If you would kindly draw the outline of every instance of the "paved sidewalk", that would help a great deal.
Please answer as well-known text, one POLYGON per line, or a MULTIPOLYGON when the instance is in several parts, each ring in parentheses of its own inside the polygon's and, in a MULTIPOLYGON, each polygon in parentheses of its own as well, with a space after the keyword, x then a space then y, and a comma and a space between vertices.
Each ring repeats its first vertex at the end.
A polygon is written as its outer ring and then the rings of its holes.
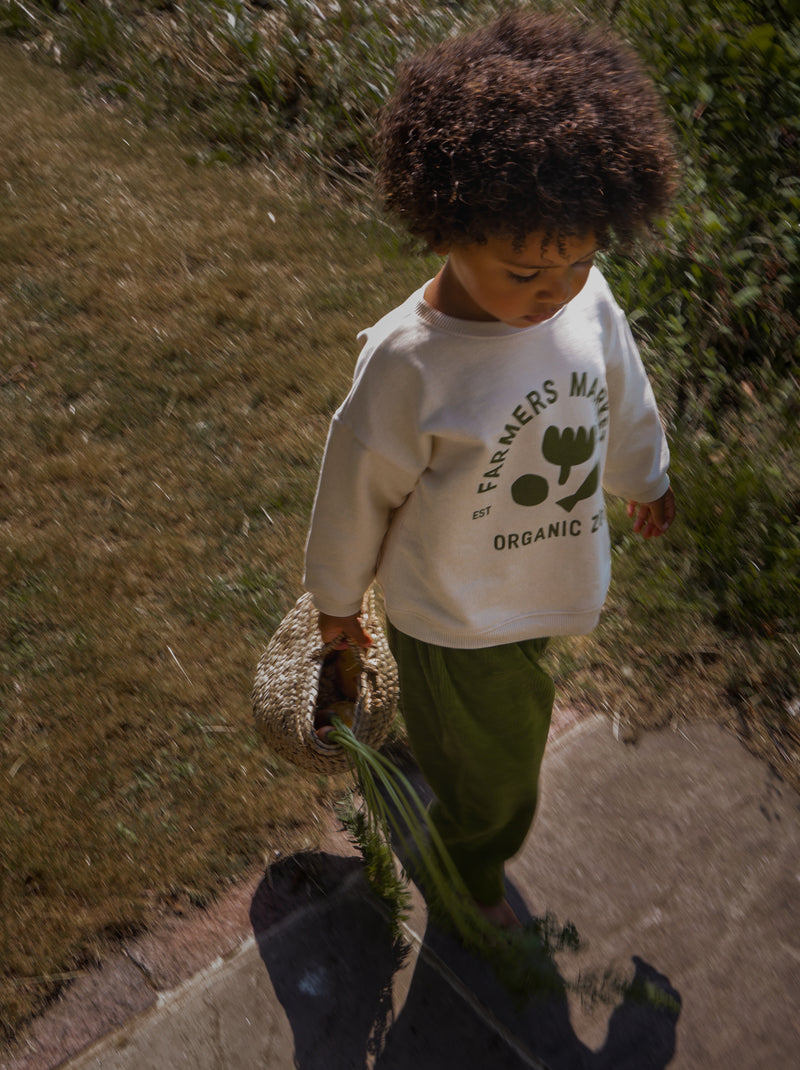
MULTIPOLYGON (((72 1070, 164 1070, 184 1066, 199 1070, 452 1070, 662 1070, 788 1070, 800 1064, 800 798, 715 723, 696 723, 681 731, 645 734, 635 746, 616 742, 605 719, 596 716, 578 724, 553 741, 545 758, 541 807, 533 833, 509 871, 509 894, 519 911, 552 911, 560 921, 573 920, 586 945, 581 951, 560 953, 553 969, 573 981, 582 970, 635 972, 678 998, 678 1015, 633 1002, 584 1009, 573 995, 560 994, 516 1008, 485 967, 427 924, 419 898, 409 921, 410 950, 404 961, 343 837, 336 838, 320 853, 279 863, 254 890, 249 905, 250 933, 233 952, 176 989, 159 992, 141 1012, 64 1066, 72 1070)), ((31 1061, 8 1064, 9 1070, 34 1070, 31 1061)))

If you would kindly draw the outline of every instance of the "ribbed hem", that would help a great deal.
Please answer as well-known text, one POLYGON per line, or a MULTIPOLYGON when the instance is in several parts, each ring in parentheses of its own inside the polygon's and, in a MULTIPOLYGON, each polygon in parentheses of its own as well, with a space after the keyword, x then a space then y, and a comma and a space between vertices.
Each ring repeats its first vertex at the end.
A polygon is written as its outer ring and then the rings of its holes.
POLYGON ((362 611, 362 602, 352 603, 338 603, 323 601, 322 603, 312 591, 312 596, 315 608, 320 612, 332 617, 349 617, 358 614, 362 611))
POLYGON ((433 622, 407 611, 394 609, 387 604, 387 615, 393 626, 411 637, 434 645, 456 649, 477 649, 523 641, 529 639, 550 637, 560 635, 584 635, 590 633, 597 625, 600 615, 600 608, 588 610, 578 613, 559 613, 527 615, 480 632, 445 629, 433 622))

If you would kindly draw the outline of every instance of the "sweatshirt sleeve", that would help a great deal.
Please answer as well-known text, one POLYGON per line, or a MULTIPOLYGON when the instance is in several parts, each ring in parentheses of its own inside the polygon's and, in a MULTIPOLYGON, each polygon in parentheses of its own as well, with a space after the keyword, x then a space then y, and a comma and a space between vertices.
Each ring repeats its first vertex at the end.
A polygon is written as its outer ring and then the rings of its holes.
POLYGON ((418 472, 401 466, 362 443, 342 419, 335 417, 331 426, 322 465, 306 548, 304 586, 312 593, 317 610, 335 616, 348 616, 361 610, 363 596, 374 578, 382 544, 393 513, 413 490, 418 478, 418 472))
POLYGON ((640 502, 654 501, 662 496, 669 487, 669 450, 651 386, 625 316, 617 309, 617 330, 607 369, 609 399, 609 422, 608 445, 603 482, 604 489, 615 495, 640 502))

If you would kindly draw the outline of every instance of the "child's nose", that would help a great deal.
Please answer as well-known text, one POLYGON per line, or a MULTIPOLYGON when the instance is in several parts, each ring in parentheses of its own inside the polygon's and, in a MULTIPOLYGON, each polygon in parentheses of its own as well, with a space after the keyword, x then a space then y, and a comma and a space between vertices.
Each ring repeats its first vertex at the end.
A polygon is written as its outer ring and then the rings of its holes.
POLYGON ((569 300, 571 293, 571 282, 569 269, 551 269, 542 279, 539 294, 540 298, 551 301, 555 304, 562 304, 569 300))

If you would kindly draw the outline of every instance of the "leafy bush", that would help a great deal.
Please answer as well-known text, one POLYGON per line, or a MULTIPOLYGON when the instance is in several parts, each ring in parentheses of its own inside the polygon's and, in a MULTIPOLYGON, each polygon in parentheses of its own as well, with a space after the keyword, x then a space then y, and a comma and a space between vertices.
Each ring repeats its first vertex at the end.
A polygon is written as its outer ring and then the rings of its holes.
MULTIPOLYGON (((54 0, 5 0, 7 14, 0 31, 34 39, 64 65, 94 73, 96 92, 136 103, 146 120, 178 120, 200 144, 199 159, 232 162, 258 157, 295 164, 302 161, 339 175, 365 176, 371 156, 370 143, 376 109, 389 91, 400 56, 425 45, 463 24, 463 17, 448 3, 416 3, 411 0, 344 0, 340 2, 295 0, 255 6, 240 0, 185 0, 180 4, 159 0, 54 0)), ((498 6, 478 1, 457 6, 475 13, 494 10, 498 6)))
POLYGON ((797 167, 800 144, 800 10, 795 4, 710 0, 700 6, 685 0, 666 6, 633 2, 616 5, 617 28, 631 38, 659 80, 676 127, 683 163, 683 180, 675 208, 652 249, 606 265, 614 289, 631 316, 671 424, 683 522, 690 530, 693 543, 693 580, 714 593, 718 625, 735 630, 796 631, 800 625, 800 483, 797 477, 800 355, 800 178, 797 167))
POLYGON ((722 0, 707 0, 705 18, 698 17, 697 5, 686 1, 665 7, 633 3, 620 16, 620 26, 635 40, 659 78, 676 125, 684 158, 684 177, 678 204, 663 234, 662 254, 651 261, 645 278, 636 280, 645 299, 636 302, 640 330, 671 345, 671 376, 681 380, 684 400, 694 393, 713 413, 737 400, 734 384, 749 378, 756 389, 766 389, 800 368, 800 276, 794 268, 800 258, 800 177, 797 166, 800 144, 800 18, 787 16, 780 24, 770 22, 782 5, 722 0))
POLYGON ((763 459, 745 440, 732 432, 724 443, 705 435, 683 440, 676 451, 672 471, 682 489, 682 524, 691 535, 693 558, 692 576, 713 594, 717 625, 745 634, 751 632, 767 636, 800 629, 800 483, 788 484, 781 468, 790 463, 788 455, 781 466, 779 453, 763 459))

